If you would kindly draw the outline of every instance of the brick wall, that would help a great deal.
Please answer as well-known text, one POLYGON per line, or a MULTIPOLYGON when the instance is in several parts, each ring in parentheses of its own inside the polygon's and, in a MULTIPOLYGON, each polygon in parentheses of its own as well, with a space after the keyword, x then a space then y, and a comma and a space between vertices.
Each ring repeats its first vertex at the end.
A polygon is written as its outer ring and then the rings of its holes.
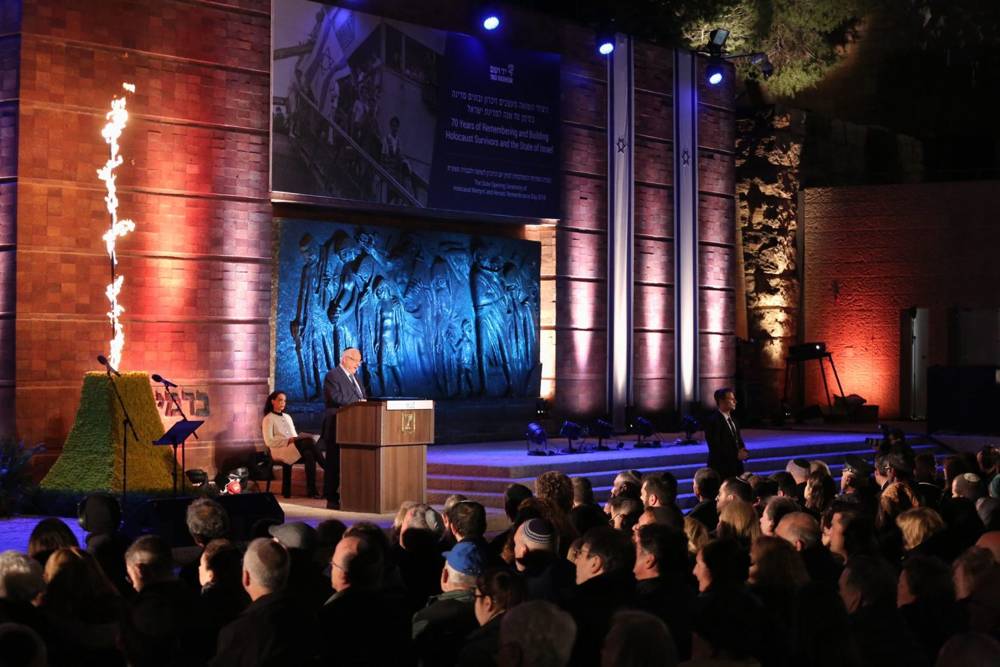
POLYGON ((719 86, 708 86, 705 73, 707 59, 699 58, 698 123, 699 160, 698 167, 699 208, 698 213, 699 269, 699 382, 702 405, 714 406, 713 392, 724 386, 734 387, 735 375, 735 287, 736 283, 735 192, 735 149, 734 73, 730 72, 719 86))
POLYGON ((668 50, 645 43, 637 43, 634 50, 635 56, 635 200, 634 375, 634 394, 636 410, 645 416, 672 410, 674 399, 674 299, 673 138, 673 54, 668 50))
MULTIPOLYGON (((825 341, 835 360, 846 394, 855 393, 880 406, 880 417, 899 416, 900 312, 913 306, 930 307, 930 365, 946 363, 948 346, 947 312, 950 307, 980 308, 1000 306, 996 287, 1000 282, 1000 263, 996 259, 1000 236, 995 210, 998 182, 971 182, 808 189, 804 191, 805 260, 804 335, 807 341, 825 341)), ((825 403, 818 372, 810 367, 807 376, 807 402, 825 403)))
MULTIPOLYGON (((563 106, 562 140, 563 215, 555 230, 555 267, 554 284, 556 308, 552 330, 556 344, 555 357, 555 411, 570 418, 585 419, 603 415, 606 409, 607 361, 607 173, 607 114, 608 74, 605 60, 592 50, 564 56, 561 81, 563 106), (572 99, 587 97, 588 104, 573 104, 572 99)), ((586 41, 586 32, 577 28, 577 40, 586 41)))
POLYGON ((270 4, 267 0, 208 2, 144 0, 79 3, 68 0, 39 0, 26 5, 22 27, 18 183, 16 411, 18 432, 32 441, 43 440, 56 454, 74 418, 83 372, 95 368, 94 356, 106 352, 109 335, 104 290, 111 269, 100 237, 109 222, 96 172, 108 156, 99 133, 111 98, 120 94, 122 81, 134 82, 138 91, 129 101, 130 119, 121 143, 125 162, 118 170, 121 216, 134 218, 138 229, 119 243, 126 342, 122 367, 159 373, 207 397, 197 405, 211 414, 190 460, 201 466, 258 437, 258 399, 267 391, 270 335, 271 211, 268 188, 269 56, 270 4))

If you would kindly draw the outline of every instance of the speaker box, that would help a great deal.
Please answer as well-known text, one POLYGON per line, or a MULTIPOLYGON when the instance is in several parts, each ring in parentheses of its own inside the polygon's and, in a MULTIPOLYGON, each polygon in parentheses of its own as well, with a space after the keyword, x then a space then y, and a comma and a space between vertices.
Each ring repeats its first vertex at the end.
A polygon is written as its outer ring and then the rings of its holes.
MULTIPOLYGON (((147 534, 155 534, 161 536, 173 547, 191 546, 193 542, 186 526, 186 513, 188 506, 197 498, 189 496, 147 500, 129 512, 126 518, 122 532, 130 539, 147 534)), ((246 541, 250 539, 254 525, 263 519, 284 523, 284 513, 272 493, 249 493, 247 494, 218 496, 212 500, 220 503, 227 512, 230 520, 230 539, 237 541, 246 541)))

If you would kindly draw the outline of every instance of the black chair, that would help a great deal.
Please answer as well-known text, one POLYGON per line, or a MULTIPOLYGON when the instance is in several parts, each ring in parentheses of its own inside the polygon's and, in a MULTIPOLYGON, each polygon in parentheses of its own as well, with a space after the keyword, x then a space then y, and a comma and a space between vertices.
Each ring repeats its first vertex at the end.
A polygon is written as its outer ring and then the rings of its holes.
MULTIPOLYGON (((250 469, 250 479, 265 482, 265 492, 270 493, 271 482, 275 479, 274 470, 275 462, 272 457, 269 448, 265 446, 263 451, 257 450, 252 454, 250 469)), ((291 498, 292 474, 292 464, 280 464, 282 469, 281 496, 285 498, 291 498)))

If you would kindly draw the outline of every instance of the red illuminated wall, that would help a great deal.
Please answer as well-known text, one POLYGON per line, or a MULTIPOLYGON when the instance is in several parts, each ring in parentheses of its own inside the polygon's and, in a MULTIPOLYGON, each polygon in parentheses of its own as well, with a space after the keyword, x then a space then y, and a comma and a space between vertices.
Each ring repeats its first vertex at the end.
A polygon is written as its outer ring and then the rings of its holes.
MULTIPOLYGON (((276 215, 510 235, 542 242, 542 342, 555 344, 554 359, 543 359, 543 387, 553 387, 557 412, 582 417, 603 414, 606 379, 606 63, 593 50, 593 31, 513 7, 507 16, 512 46, 560 52, 562 60, 562 167, 564 217, 553 227, 487 224, 476 219, 453 222, 271 204, 268 185, 270 89, 270 2, 266 0, 38 0, 26 5, 19 36, 16 15, 3 14, 0 172, 0 408, 13 402, 18 436, 49 445, 49 459, 57 456, 75 415, 83 373, 96 368, 95 355, 107 352, 108 328, 104 290, 110 272, 101 237, 108 221, 96 172, 108 155, 99 133, 110 101, 128 80, 138 87, 129 101, 130 121, 121 145, 127 162, 119 169, 120 214, 135 219, 138 229, 119 243, 126 344, 122 368, 158 372, 182 385, 187 411, 207 420, 200 441, 188 449, 188 465, 212 468, 259 441, 259 409, 270 386, 272 249, 272 218, 276 215)), ((642 411, 663 411, 673 404, 672 53, 656 46, 636 46, 637 113, 636 398, 642 411)), ((702 100, 701 139, 703 375, 712 386, 731 375, 730 344, 732 303, 730 278, 732 219, 731 90, 702 100)), ((365 11, 448 30, 468 31, 466 3, 433 0, 423 3, 369 2, 365 11)), ((11 418, 0 412, 0 426, 10 426, 11 418)))
POLYGON ((119 243, 120 268, 126 277, 121 300, 125 308, 126 345, 121 367, 157 372, 181 384, 193 394, 188 408, 211 413, 199 449, 210 455, 216 445, 237 445, 258 439, 258 404, 268 385, 270 332, 271 216, 268 187, 269 41, 269 0, 218 2, 40 0, 25 4, 20 55, 20 140, 18 160, 16 316, 16 414, 18 434, 31 441, 45 441, 55 455, 74 419, 83 373, 96 367, 95 355, 106 352, 109 335, 104 290, 110 271, 101 236, 108 220, 96 171, 109 155, 99 134, 112 96, 120 95, 122 81, 134 82, 138 92, 128 101, 132 114, 122 142, 125 163, 119 170, 120 215, 135 219, 138 229, 119 243))
MULTIPOLYGON (((996 200, 1000 182, 979 182, 810 189, 804 192, 805 247, 804 314, 804 338, 809 341, 825 341, 833 354, 846 394, 855 393, 880 406, 880 417, 894 417, 899 415, 899 357, 900 311, 915 306, 930 307, 930 365, 947 363, 947 316, 949 307, 1000 307, 1000 266, 997 251, 1000 246, 1000 227, 996 219, 996 200)), ((810 368, 807 381, 809 403, 825 402, 817 371, 810 368)))

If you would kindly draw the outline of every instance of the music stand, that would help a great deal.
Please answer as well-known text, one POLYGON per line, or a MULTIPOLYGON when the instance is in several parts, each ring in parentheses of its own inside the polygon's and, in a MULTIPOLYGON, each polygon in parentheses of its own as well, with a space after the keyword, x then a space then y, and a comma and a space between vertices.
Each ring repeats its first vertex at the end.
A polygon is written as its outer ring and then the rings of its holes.
MULTIPOLYGON (((182 468, 186 468, 185 451, 185 441, 205 422, 202 420, 181 420, 172 425, 171 427, 160 439, 153 441, 153 445, 170 445, 173 449, 173 495, 177 496, 177 459, 176 455, 178 444, 181 448, 182 460, 182 468)), ((182 477, 182 487, 184 484, 182 477)))

